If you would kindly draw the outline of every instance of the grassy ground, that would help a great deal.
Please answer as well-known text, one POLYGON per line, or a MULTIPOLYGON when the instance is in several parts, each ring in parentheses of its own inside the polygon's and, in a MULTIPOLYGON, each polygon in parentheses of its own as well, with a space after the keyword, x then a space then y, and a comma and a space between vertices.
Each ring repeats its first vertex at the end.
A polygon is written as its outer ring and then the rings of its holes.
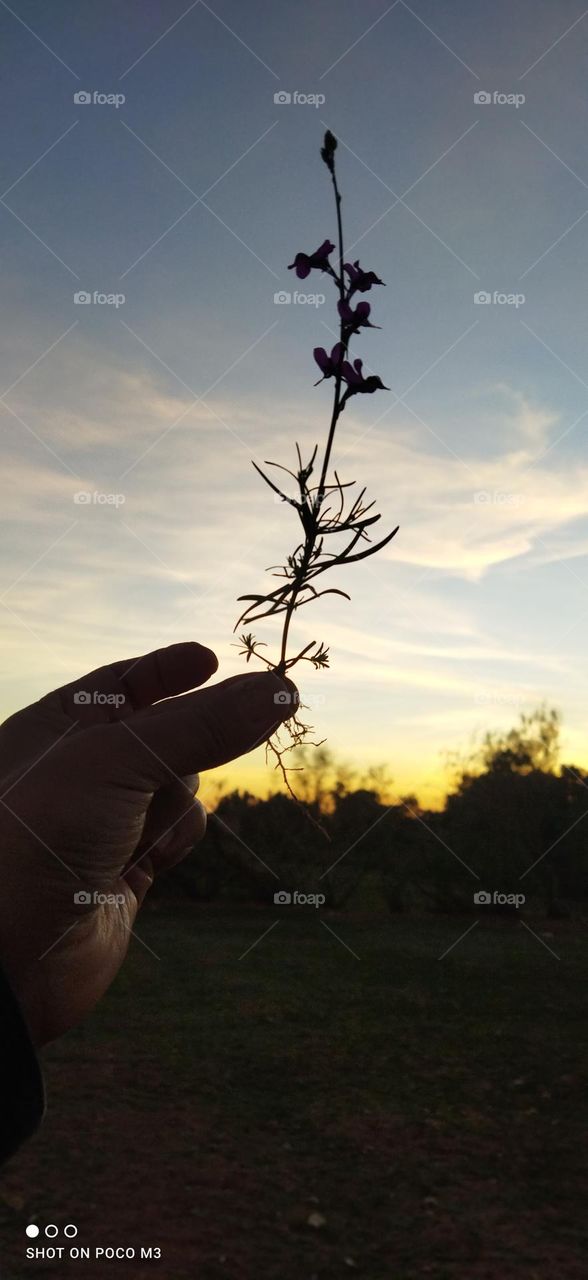
POLYGON ((34 1276, 155 1276, 175 1280, 324 1280, 356 1274, 375 1280, 583 1280, 588 1247, 585 1066, 588 1046, 585 931, 565 923, 541 942, 519 924, 492 925, 485 919, 443 958, 471 922, 458 918, 421 922, 327 914, 296 908, 226 910, 165 907, 143 918, 138 932, 159 959, 135 942, 125 971, 94 1018, 45 1053, 50 1111, 41 1135, 8 1167, 0 1192, 3 1280, 34 1276), (78 1245, 161 1246, 163 1261, 24 1263, 24 1224, 30 1220, 78 1225, 78 1245), (240 959, 276 918, 279 924, 240 959))

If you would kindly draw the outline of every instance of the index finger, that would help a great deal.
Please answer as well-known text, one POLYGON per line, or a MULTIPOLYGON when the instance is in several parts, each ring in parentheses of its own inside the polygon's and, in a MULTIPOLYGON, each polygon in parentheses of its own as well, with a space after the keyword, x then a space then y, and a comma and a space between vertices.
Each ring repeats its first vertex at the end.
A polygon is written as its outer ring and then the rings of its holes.
POLYGON ((164 647, 134 658, 119 660, 96 669, 48 694, 40 703, 58 700, 62 710, 85 725, 107 718, 117 719, 133 711, 145 708, 163 699, 181 694, 202 684, 217 670, 218 660, 212 650, 195 642, 183 642, 164 647))

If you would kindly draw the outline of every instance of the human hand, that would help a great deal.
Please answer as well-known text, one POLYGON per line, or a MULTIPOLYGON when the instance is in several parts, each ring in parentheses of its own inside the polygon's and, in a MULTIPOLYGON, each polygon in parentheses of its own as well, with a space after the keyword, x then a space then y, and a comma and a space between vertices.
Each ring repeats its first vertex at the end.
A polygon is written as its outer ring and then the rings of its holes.
POLYGON ((203 684, 217 670, 217 660, 212 651, 192 642, 161 649, 135 659, 109 664, 53 692, 8 719, 0 728, 0 962, 18 997, 36 1044, 42 1044, 78 1022, 106 991, 125 957, 136 915, 156 874, 177 862, 205 834, 206 814, 197 798, 198 771, 223 764, 263 743, 291 712, 294 685, 269 671, 235 677, 181 697, 176 696, 203 684), (79 702, 80 691, 90 696, 79 702))

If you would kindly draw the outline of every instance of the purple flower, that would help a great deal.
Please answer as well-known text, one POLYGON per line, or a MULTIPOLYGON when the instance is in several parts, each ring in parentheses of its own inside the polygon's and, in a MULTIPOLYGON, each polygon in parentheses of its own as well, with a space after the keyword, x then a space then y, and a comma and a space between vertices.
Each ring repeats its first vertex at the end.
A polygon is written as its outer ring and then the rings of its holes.
POLYGON ((324 271, 330 270, 330 264, 328 261, 328 257, 335 247, 333 243, 326 239, 315 252, 309 255, 303 252, 297 253, 293 263, 289 265, 288 269, 294 268, 298 278, 303 279, 307 277, 312 269, 315 268, 324 271))
POLYGON ((348 325, 351 333, 357 333, 361 327, 380 327, 372 325, 369 316, 371 310, 370 305, 366 302, 360 302, 355 309, 351 308, 348 301, 343 300, 338 302, 338 311, 341 318, 346 325, 348 325))
POLYGON ((340 366, 345 349, 344 344, 339 342, 333 346, 330 356, 324 348, 318 347, 314 349, 313 353, 315 360, 321 370, 324 380, 336 375, 340 366))
POLYGON ((341 410, 343 409, 347 400, 353 395, 359 393, 372 393, 379 389, 388 389, 377 374, 365 378, 362 372, 363 361, 358 357, 351 363, 345 360, 342 365, 342 378, 347 384, 347 389, 341 403, 341 410))
POLYGON ((359 387, 363 380, 363 375, 362 370, 363 362, 361 358, 357 358, 352 363, 348 361, 343 361, 342 372, 342 376, 349 386, 359 387))
POLYGON ((350 280, 349 297, 356 291, 365 292, 369 290, 374 284, 385 285, 373 271, 366 272, 359 266, 359 259, 352 263, 344 263, 344 270, 348 275, 350 280))

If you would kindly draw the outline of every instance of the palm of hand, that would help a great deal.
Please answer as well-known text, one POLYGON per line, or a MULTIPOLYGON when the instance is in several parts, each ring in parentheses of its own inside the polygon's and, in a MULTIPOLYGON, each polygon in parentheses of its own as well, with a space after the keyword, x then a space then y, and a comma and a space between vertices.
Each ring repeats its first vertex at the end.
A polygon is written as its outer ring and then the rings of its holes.
POLYGON ((158 714, 154 702, 202 683, 216 668, 214 654, 198 645, 175 645, 156 654, 102 668, 57 691, 15 715, 0 728, 0 861, 3 889, 0 911, 0 954, 27 1015, 34 1038, 40 1043, 57 1035, 79 1020, 107 989, 125 956, 137 911, 156 873, 178 859, 204 832, 205 814, 195 797, 197 775, 176 776, 158 788, 147 770, 121 767, 120 736, 136 747, 146 717, 158 714), (73 695, 81 689, 124 700, 117 707, 113 701, 77 705, 73 695), (96 893, 108 900, 95 901, 96 893))

